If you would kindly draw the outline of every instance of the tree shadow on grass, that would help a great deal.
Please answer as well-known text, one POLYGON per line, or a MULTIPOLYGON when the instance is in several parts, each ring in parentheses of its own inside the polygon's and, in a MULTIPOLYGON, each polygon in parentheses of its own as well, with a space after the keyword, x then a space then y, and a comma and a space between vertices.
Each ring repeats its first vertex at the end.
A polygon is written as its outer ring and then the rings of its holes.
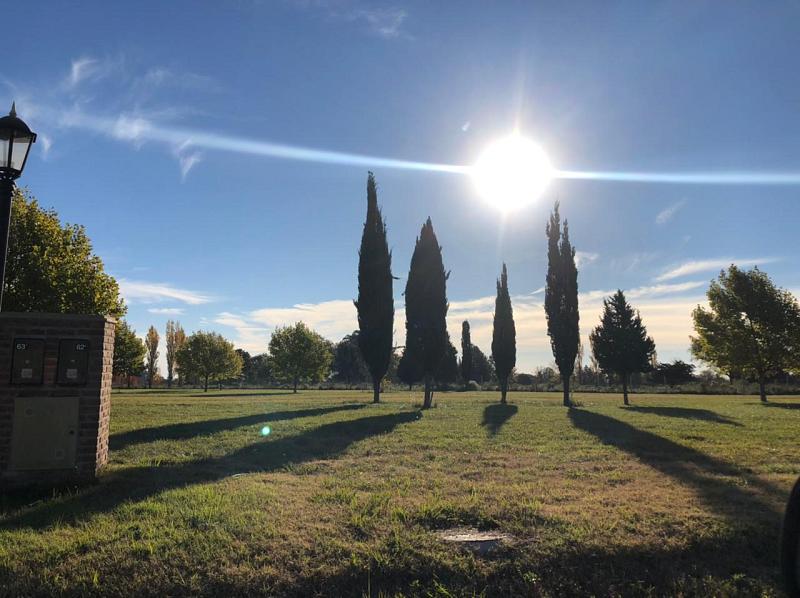
POLYGON ((269 397, 296 394, 291 391, 269 391, 265 390, 255 391, 226 392, 209 389, 209 392, 201 392, 183 395, 180 396, 202 398, 240 398, 263 397, 269 397))
POLYGON ((756 403, 762 405, 765 407, 778 408, 790 410, 800 410, 800 402, 796 403, 783 403, 769 401, 765 403, 756 403))
POLYGON ((495 436, 507 421, 517 413, 518 409, 516 405, 498 403, 494 403, 486 406, 483 412, 483 420, 481 425, 487 428, 489 436, 495 436))
POLYGON ((122 433, 110 435, 109 446, 110 451, 119 450, 132 445, 152 442, 160 440, 182 440, 199 436, 211 435, 222 431, 231 430, 244 426, 298 418, 318 416, 340 411, 349 411, 363 408, 367 405, 363 403, 356 403, 300 410, 271 412, 228 418, 177 423, 154 427, 137 429, 122 433))
POLYGON ((170 463, 154 467, 141 466, 120 470, 101 477, 100 482, 64 500, 46 502, 5 520, 0 519, 0 525, 7 528, 31 527, 38 530, 61 522, 76 523, 88 520, 94 514, 110 512, 123 503, 142 501, 165 491, 221 480, 234 474, 267 473, 314 460, 335 458, 356 443, 371 437, 391 432, 399 425, 415 421, 421 417, 419 411, 407 411, 398 413, 366 417, 327 424, 308 430, 296 435, 272 440, 266 439, 244 447, 224 456, 179 463, 170 463))
POLYGON ((595 436, 602 442, 629 453, 647 465, 692 488, 708 506, 729 519, 737 520, 756 518, 766 524, 776 542, 782 514, 772 503, 785 501, 786 491, 769 482, 743 471, 731 464, 689 447, 684 446, 611 417, 580 409, 571 409, 567 414, 576 427, 595 436))
POLYGON ((669 417, 692 419, 741 427, 743 425, 735 420, 706 409, 700 409, 679 407, 657 406, 647 406, 631 405, 623 408, 627 411, 632 411, 669 417))

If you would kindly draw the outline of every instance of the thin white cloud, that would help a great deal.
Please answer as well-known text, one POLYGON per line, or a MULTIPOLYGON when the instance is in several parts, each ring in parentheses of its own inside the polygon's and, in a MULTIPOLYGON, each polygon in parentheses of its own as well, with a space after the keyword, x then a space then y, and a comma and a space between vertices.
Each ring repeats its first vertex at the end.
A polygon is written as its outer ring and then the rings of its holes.
POLYGON ((166 283, 162 283, 142 281, 136 281, 125 279, 119 279, 120 292, 128 303, 155 303, 168 300, 179 301, 191 305, 198 305, 212 302, 213 298, 207 294, 174 287, 166 283))
POLYGON ((37 141, 41 143, 42 151, 42 158, 46 159, 48 156, 53 144, 53 141, 51 137, 47 135, 42 133, 37 133, 37 141))
POLYGON ((669 222, 679 210, 685 206, 688 200, 684 199, 680 201, 671 205, 660 212, 658 214, 656 217, 656 223, 659 225, 663 225, 669 222))
POLYGON ((581 251, 576 251, 575 256, 575 263, 578 268, 585 266, 595 261, 599 258, 599 254, 597 253, 581 251))
POLYGON ((401 33, 402 27, 408 15, 404 9, 393 7, 386 8, 361 8, 352 10, 347 17, 351 20, 362 21, 367 24, 371 32, 385 38, 389 39, 398 37, 401 33))
POLYGON ((184 182, 188 174, 193 167, 202 160, 202 154, 198 152, 194 152, 187 154, 178 156, 182 180, 184 182))
MULTIPOLYGON (((638 287, 624 291, 626 296, 629 300, 640 299, 653 299, 669 295, 673 295, 683 293, 697 289, 707 284, 703 281, 688 282, 669 284, 660 284, 638 287)), ((612 295, 617 291, 607 290, 595 290, 579 294, 579 301, 581 304, 602 302, 603 299, 612 295)))
POLYGON ((283 308, 265 308, 256 310, 249 313, 249 319, 269 328, 290 325, 302 320, 325 337, 334 340, 338 340, 358 327, 355 306, 351 300, 333 300, 314 304, 297 304, 291 307, 283 308))
POLYGON ((773 263, 780 260, 780 258, 770 257, 764 257, 762 258, 720 258, 689 261, 671 268, 655 278, 655 282, 661 282, 689 275, 705 272, 718 271, 726 268, 732 264, 740 266, 746 266, 759 265, 773 263))
POLYGON ((392 39, 404 35, 403 26, 408 16, 407 11, 403 8, 395 6, 379 7, 361 0, 294 0, 293 4, 300 9, 312 10, 334 20, 347 21, 364 25, 369 33, 388 39, 392 39))
POLYGON ((176 308, 149 308, 147 311, 152 314, 161 315, 183 315, 185 311, 183 308, 176 308))
POLYGON ((74 88, 82 82, 98 72, 100 69, 100 64, 98 60, 90 57, 82 57, 72 61, 70 71, 65 81, 65 85, 69 88, 74 88))

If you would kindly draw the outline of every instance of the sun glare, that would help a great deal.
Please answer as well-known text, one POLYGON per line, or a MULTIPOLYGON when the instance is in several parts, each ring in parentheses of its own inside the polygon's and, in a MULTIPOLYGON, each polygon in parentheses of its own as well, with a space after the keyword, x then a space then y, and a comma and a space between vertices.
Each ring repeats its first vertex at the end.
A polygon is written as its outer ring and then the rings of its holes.
POLYGON ((514 134, 491 144, 482 154, 471 171, 479 194, 498 209, 507 212, 523 207, 536 200, 548 186, 553 177, 554 170, 548 158, 540 146, 518 134, 514 134))

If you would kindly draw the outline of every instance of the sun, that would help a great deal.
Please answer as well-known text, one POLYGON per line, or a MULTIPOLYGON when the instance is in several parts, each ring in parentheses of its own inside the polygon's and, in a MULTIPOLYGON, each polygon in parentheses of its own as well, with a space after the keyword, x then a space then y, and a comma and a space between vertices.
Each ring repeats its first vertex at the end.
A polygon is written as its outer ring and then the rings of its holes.
POLYGON ((546 189, 553 177, 554 170, 547 156, 539 145, 516 133, 492 143, 481 155, 472 169, 472 175, 479 194, 490 203, 502 211, 507 212, 526 206, 537 199, 546 189))

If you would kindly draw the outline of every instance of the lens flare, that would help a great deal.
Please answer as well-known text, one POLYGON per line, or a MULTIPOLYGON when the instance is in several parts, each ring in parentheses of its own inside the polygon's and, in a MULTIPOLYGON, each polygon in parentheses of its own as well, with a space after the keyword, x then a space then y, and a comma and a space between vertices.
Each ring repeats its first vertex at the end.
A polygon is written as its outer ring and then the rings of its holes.
POLYGON ((260 433, 262 437, 266 437, 270 435, 271 432, 271 428, 269 426, 265 426, 261 429, 260 433))

